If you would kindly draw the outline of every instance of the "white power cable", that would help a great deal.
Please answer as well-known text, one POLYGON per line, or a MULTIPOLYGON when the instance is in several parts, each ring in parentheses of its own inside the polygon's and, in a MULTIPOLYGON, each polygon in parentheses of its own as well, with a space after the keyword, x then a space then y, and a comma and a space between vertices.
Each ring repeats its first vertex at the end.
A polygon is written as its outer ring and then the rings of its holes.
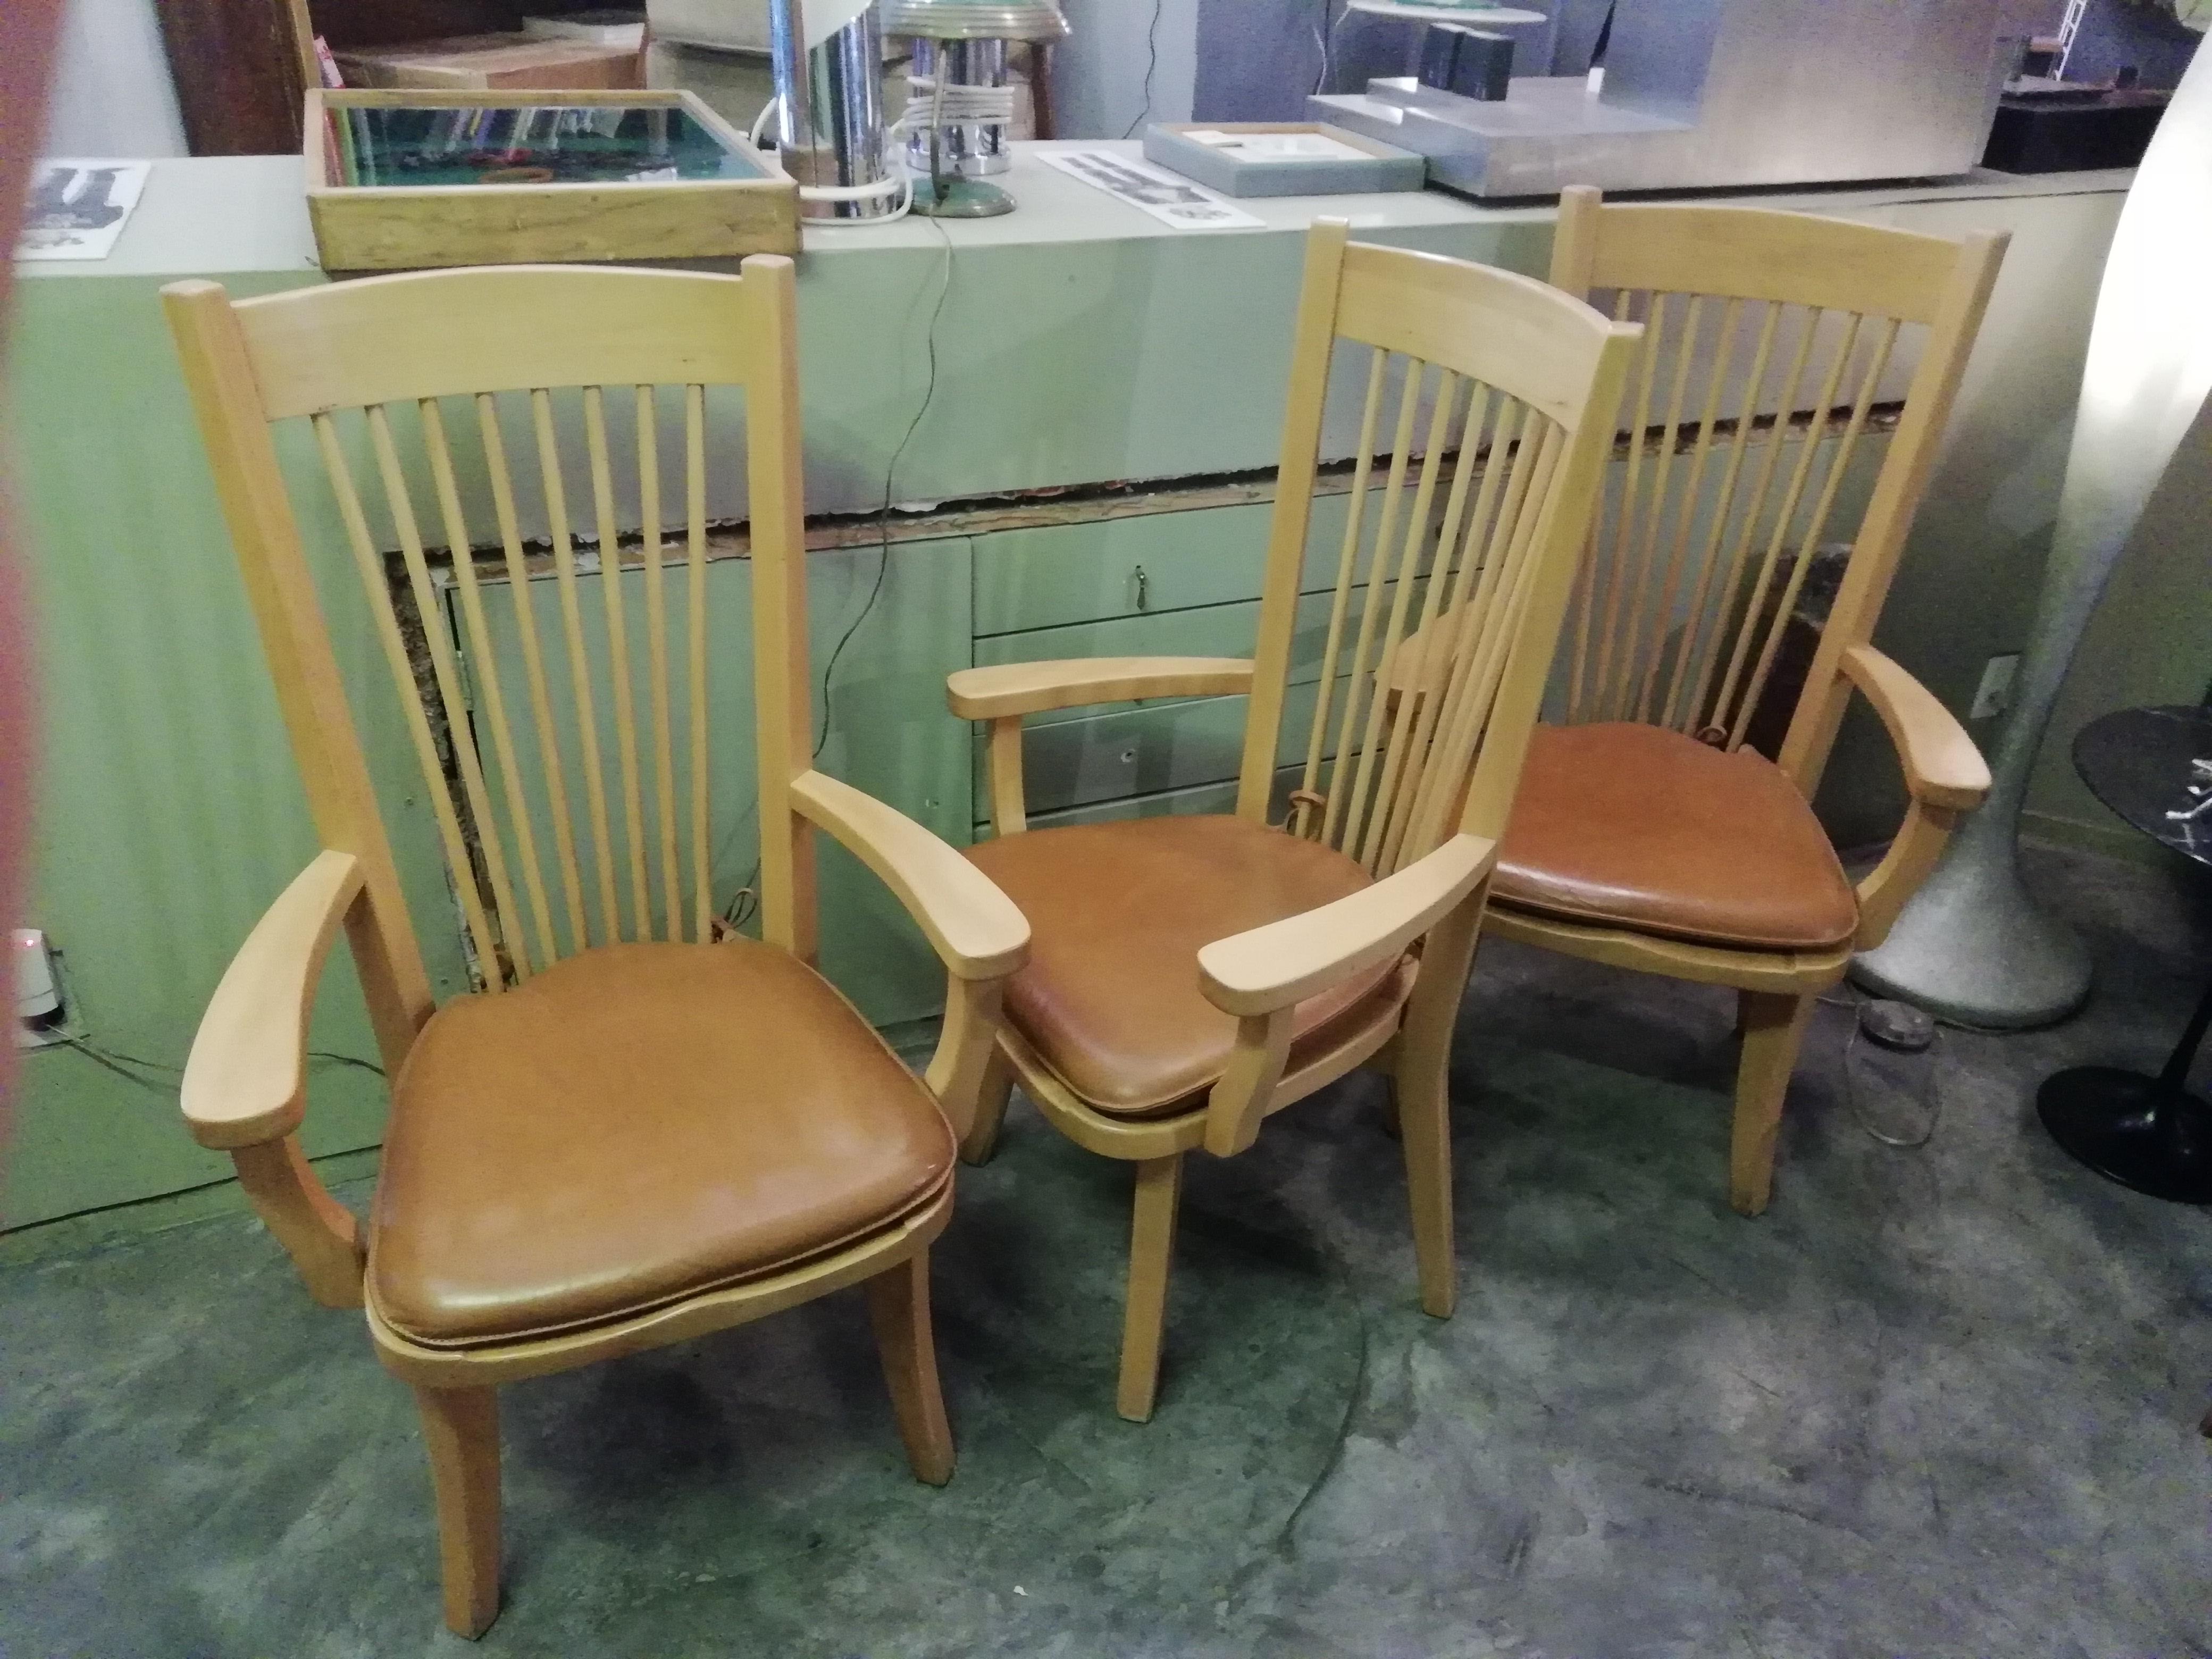
POLYGON ((919 115, 930 125, 968 124, 1004 124, 1012 121, 1015 109, 1014 88, 1010 84, 997 87, 939 82, 933 78, 915 76, 909 80, 909 100, 896 125, 902 129, 919 115))
MULTIPOLYGON (((871 201, 896 193, 900 204, 890 213, 862 219, 809 219, 805 228, 835 229, 869 228, 894 222, 909 214, 913 201, 913 179, 902 167, 884 179, 869 184, 846 186, 799 185, 801 201, 830 204, 871 201)), ((781 98, 771 98, 757 117, 748 134, 748 143, 757 148, 768 125, 781 107, 781 98)), ((886 134, 887 144, 896 129, 886 134)))

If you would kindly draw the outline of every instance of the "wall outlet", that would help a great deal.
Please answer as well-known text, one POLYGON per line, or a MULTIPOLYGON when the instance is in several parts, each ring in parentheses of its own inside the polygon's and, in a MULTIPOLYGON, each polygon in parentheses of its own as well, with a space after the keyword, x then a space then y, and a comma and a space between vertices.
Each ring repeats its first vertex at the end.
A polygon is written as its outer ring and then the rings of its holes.
POLYGON ((2004 714, 2010 705, 2012 692, 2021 659, 2021 653, 1996 654, 1987 660, 1967 718, 1978 721, 2004 714))

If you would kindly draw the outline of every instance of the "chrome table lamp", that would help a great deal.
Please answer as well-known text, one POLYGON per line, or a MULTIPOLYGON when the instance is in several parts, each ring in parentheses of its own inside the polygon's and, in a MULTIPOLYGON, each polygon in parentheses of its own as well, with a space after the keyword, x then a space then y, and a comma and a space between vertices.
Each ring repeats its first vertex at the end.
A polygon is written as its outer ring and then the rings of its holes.
POLYGON ((898 124, 906 135, 907 165, 914 178, 913 212, 930 216, 981 217, 1009 213, 1015 204, 1006 191, 982 180, 1012 165, 1006 145, 1015 104, 1006 67, 1008 42, 1050 43, 1066 38, 1069 27, 1054 0, 886 0, 883 25, 885 35, 913 39, 915 52, 909 74, 909 102, 898 124))

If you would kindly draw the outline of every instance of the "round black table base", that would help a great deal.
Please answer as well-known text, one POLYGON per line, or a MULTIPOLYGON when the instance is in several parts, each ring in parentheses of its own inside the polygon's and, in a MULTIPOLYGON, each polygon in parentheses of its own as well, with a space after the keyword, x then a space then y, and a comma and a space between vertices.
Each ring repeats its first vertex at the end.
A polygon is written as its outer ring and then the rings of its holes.
POLYGON ((2136 1191, 2172 1202, 2212 1204, 2212 1104, 2151 1076, 2112 1067, 2093 1066, 2063 1071, 2047 1079, 2039 1090, 2036 1106, 2043 1124, 2063 1149, 2092 1170, 2136 1191))

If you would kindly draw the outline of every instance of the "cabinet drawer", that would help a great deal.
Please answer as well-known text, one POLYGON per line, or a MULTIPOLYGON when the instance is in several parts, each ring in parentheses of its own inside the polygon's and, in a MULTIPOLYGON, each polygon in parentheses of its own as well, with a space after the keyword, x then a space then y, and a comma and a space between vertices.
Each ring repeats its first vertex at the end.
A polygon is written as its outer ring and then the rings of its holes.
MULTIPOLYGON (((1238 696, 1121 706, 1121 710, 1083 720, 1024 727, 1024 768, 1026 803, 1032 812, 1042 813, 1224 781, 1232 787, 1240 768, 1249 698, 1238 696)), ((1279 733, 1278 762, 1302 767, 1311 728, 1313 702, 1310 696, 1292 698, 1285 708, 1279 733)), ((988 802, 988 749, 980 740, 975 748, 975 800, 988 802)), ((1345 683, 1340 682, 1333 707, 1340 710, 1345 683)), ((1334 732, 1322 750, 1325 757, 1334 753, 1334 732)))
MULTIPOLYGON (((1088 805, 1030 817, 1027 826, 1033 830, 1061 826, 1170 815, 1230 815, 1236 810, 1237 784, 1230 781, 1088 805)), ((1286 768, 1278 772, 1273 787, 1267 817, 1271 823, 1278 822, 1286 814, 1289 792, 1297 785, 1298 769, 1286 768)), ((975 825, 975 839, 988 839, 991 832, 988 822, 975 825)))
MULTIPOLYGON (((1266 503, 1150 514, 1092 523, 999 532, 978 539, 975 566, 975 631, 979 635, 1000 635, 1101 619, 1258 599, 1262 591, 1273 507, 1266 503)), ((1333 582, 1349 498, 1340 494, 1314 502, 1305 589, 1333 582)))

